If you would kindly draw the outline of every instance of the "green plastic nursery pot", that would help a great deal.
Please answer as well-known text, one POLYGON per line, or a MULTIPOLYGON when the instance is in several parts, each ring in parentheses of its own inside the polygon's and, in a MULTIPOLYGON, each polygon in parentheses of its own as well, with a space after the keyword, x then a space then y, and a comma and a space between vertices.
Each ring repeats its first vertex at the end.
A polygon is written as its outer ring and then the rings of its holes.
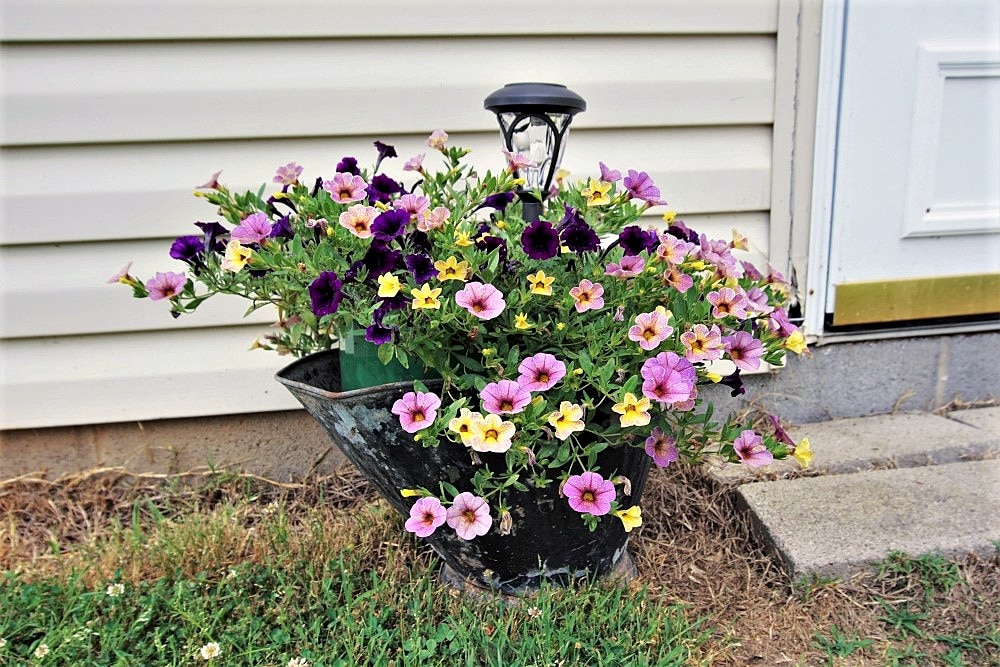
MULTIPOLYGON (((634 567, 627 553, 628 536, 620 520, 606 516, 592 533, 560 493, 558 481, 551 481, 546 487, 510 492, 505 499, 514 521, 510 535, 500 535, 496 518, 488 534, 464 541, 445 524, 425 539, 445 562, 443 578, 449 584, 516 595, 538 589, 545 582, 564 585, 580 579, 633 574, 634 567)), ((390 504, 406 517, 416 498, 402 498, 400 489, 426 488, 435 492, 444 480, 462 491, 472 491, 470 480, 480 467, 473 464, 468 448, 445 440, 436 447, 425 447, 402 429, 396 416, 391 413, 392 404, 412 388, 412 380, 344 391, 340 384, 340 356, 333 350, 301 358, 277 373, 276 377, 324 427, 336 445, 390 504)), ((596 461, 603 476, 625 475, 631 482, 631 496, 619 496, 621 510, 639 502, 652 460, 641 447, 626 446, 603 449, 596 461)), ((481 459, 495 469, 504 469, 504 454, 481 453, 481 459)), ((425 381, 429 391, 441 393, 441 380, 425 381)))
POLYGON ((343 392, 395 382, 427 379, 423 367, 419 362, 412 363, 409 368, 405 368, 395 359, 384 365, 377 356, 378 347, 364 339, 365 330, 352 330, 340 337, 338 354, 340 358, 340 387, 343 392))

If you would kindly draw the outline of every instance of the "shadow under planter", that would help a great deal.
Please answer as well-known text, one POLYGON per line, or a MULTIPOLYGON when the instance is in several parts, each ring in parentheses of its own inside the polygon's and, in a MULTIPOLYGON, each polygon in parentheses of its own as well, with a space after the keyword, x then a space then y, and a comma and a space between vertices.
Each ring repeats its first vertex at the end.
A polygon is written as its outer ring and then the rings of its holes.
MULTIPOLYGON (((450 583, 462 582, 508 594, 521 594, 538 588, 545 581, 561 585, 580 579, 628 573, 633 567, 626 551, 628 536, 619 520, 606 516, 592 533, 558 490, 558 479, 541 488, 529 487, 528 492, 510 491, 505 497, 514 521, 510 535, 500 535, 495 522, 489 534, 465 541, 444 524, 426 539, 446 563, 444 579, 450 583)), ((445 440, 437 447, 425 447, 401 428, 397 417, 390 412, 393 403, 412 389, 412 380, 341 392, 338 351, 325 351, 298 360, 278 372, 276 377, 325 428, 345 456, 356 465, 384 498, 406 517, 414 500, 401 497, 400 489, 422 487, 435 492, 443 480, 463 491, 472 491, 470 480, 478 469, 466 447, 445 440)), ((603 475, 623 475, 631 481, 632 496, 618 499, 622 510, 638 502, 652 461, 640 447, 613 447, 600 452, 597 463, 603 475)), ((506 469, 503 454, 479 454, 483 461, 500 470, 506 469)), ((439 392, 443 383, 438 379, 425 382, 429 390, 439 392)))

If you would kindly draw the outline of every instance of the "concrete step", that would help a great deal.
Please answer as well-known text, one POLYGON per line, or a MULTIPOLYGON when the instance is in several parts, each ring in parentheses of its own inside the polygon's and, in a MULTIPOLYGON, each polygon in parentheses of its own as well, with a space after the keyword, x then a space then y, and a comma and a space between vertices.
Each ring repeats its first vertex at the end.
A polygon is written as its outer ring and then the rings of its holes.
POLYGON ((793 462, 782 462, 762 471, 731 465, 711 472, 720 482, 735 485, 739 504, 750 514, 752 525, 767 547, 795 579, 808 576, 847 578, 884 559, 893 550, 917 556, 933 552, 955 557, 970 553, 992 555, 1000 545, 1000 461, 1000 406, 949 413, 945 416, 929 414, 895 414, 802 425, 791 433, 793 438, 809 437, 814 454, 813 465, 804 472, 793 462))

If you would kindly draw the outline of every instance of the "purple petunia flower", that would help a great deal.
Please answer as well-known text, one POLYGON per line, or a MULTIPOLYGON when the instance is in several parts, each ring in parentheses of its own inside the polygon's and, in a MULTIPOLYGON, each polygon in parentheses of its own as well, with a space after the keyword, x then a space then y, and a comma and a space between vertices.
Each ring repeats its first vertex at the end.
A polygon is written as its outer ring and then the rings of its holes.
POLYGON ((538 353, 523 360, 518 367, 519 376, 517 382, 525 389, 532 392, 547 391, 566 375, 566 365, 551 354, 545 353, 538 353))
POLYGON ((336 313, 340 302, 343 297, 342 283, 334 272, 326 271, 321 273, 308 287, 311 301, 312 312, 318 317, 336 313))
POLYGON ((423 253, 417 253, 415 254, 407 255, 404 260, 407 268, 410 270, 416 283, 420 284, 428 282, 437 277, 438 271, 434 266, 431 257, 423 253))
POLYGON ((449 527, 453 528, 460 539, 469 540, 487 533, 492 525, 492 519, 489 506, 485 499, 468 492, 463 492, 456 496, 452 505, 447 509, 446 520, 449 527))
POLYGON ((273 226, 270 235, 271 238, 278 238, 291 239, 295 234, 290 222, 290 216, 287 215, 280 218, 273 226))
POLYGON ((621 179, 622 175, 620 171, 611 169, 603 162, 599 162, 600 176, 600 180, 610 184, 621 179))
POLYGON ((695 231, 688 228, 682 220, 677 220, 668 226, 667 233, 682 240, 695 244, 699 243, 699 236, 695 231))
POLYGON ((624 228, 620 233, 618 238, 619 242, 627 256, 639 255, 642 251, 651 251, 656 248, 659 243, 656 233, 652 231, 645 231, 635 225, 631 225, 624 228))
POLYGON ((227 244, 226 238, 229 234, 229 230, 217 222, 196 222, 195 225, 201 229, 204 235, 204 244, 205 248, 212 252, 220 254, 224 252, 227 244))
POLYGON ((740 370, 753 371, 758 369, 760 365, 760 360, 765 351, 761 342, 745 331, 737 331, 734 335, 723 337, 724 347, 729 357, 740 370))
POLYGON ((366 328, 365 336, 365 340, 376 345, 381 345, 391 342, 393 338, 393 330, 380 324, 374 323, 366 328))
POLYGON ((378 276, 404 267, 403 256, 399 250, 390 250, 386 243, 376 239, 372 243, 362 260, 367 272, 367 282, 374 282, 378 276))
POLYGON ((390 177, 383 174, 378 174, 373 177, 367 188, 367 194, 368 198, 371 203, 380 202, 386 203, 390 201, 393 195, 400 193, 403 189, 401 184, 390 177))
POLYGON ((486 385, 480 393, 483 410, 493 414, 516 414, 522 412, 531 400, 531 393, 517 382, 512 380, 502 380, 486 385))
POLYGON ((578 512, 599 516, 607 514, 611 508, 611 502, 615 499, 616 493, 612 482, 604 479, 600 474, 588 471, 580 475, 570 476, 563 485, 562 492, 567 498, 572 509, 578 512))
POLYGON ((664 433, 660 427, 656 427, 645 441, 645 451, 653 460, 656 465, 661 468, 667 467, 673 462, 677 461, 679 457, 679 453, 676 446, 676 439, 673 437, 664 433))
POLYGON ((201 236, 196 235, 187 235, 178 237, 172 244, 169 253, 171 258, 177 259, 185 262, 193 267, 198 267, 203 266, 202 256, 205 248, 204 243, 201 236))
POLYGON ((391 412, 399 417, 401 426, 407 433, 413 433, 431 426, 436 417, 436 411, 441 405, 440 397, 431 392, 411 392, 404 394, 402 398, 396 400, 391 408, 391 412))
POLYGON ((242 220, 240 224, 231 231, 231 238, 237 240, 243 245, 251 245, 259 243, 270 236, 272 228, 272 224, 264 213, 257 212, 250 215, 246 218, 242 220))
POLYGON ((514 199, 514 193, 510 192, 505 192, 492 195, 485 198, 479 208, 492 208, 498 211, 503 212, 506 208, 514 199))
POLYGON ((731 389, 731 397, 738 397, 746 392, 743 381, 741 377, 741 371, 738 367, 734 372, 729 375, 723 377, 718 383, 727 386, 731 389))
POLYGON ((545 260, 556 256, 559 251, 559 238, 558 234, 550 222, 539 219, 528 225, 522 233, 521 238, 522 248, 528 257, 535 260, 545 260))
POLYGON ((503 294, 492 284, 485 284, 478 282, 471 282, 466 284, 464 288, 455 294, 455 302, 476 317, 483 320, 490 320, 501 314, 506 306, 503 294))
POLYGON ((695 389, 697 375, 694 366, 686 359, 673 352, 662 352, 653 358, 647 359, 642 366, 640 373, 643 379, 642 392, 644 396, 661 403, 670 404, 682 403, 691 399, 695 389))
POLYGON ((632 199, 640 199, 646 202, 649 206, 655 205, 666 204, 667 202, 660 199, 660 191, 646 172, 637 172, 634 170, 629 170, 623 182, 624 186, 630 192, 632 199))
POLYGON ((378 152, 377 162, 381 162, 384 158, 393 158, 397 157, 397 153, 394 147, 377 140, 372 143, 376 148, 378 152))
POLYGON ((773 456, 763 443, 761 437, 751 430, 743 430, 734 442, 734 451, 741 462, 750 467, 760 467, 768 465, 773 462, 773 456))
POLYGON ((571 251, 581 254, 585 252, 594 252, 600 249, 600 241, 595 231, 585 222, 581 221, 572 223, 563 228, 560 234, 561 241, 571 251))
POLYGON ((335 172, 344 173, 355 175, 360 175, 360 171, 357 159, 353 157, 345 156, 336 166, 335 172))
POLYGON ((392 209, 379 214, 372 223, 370 230, 374 237, 384 242, 388 242, 402 234, 410 220, 410 216, 405 210, 399 209, 392 209))

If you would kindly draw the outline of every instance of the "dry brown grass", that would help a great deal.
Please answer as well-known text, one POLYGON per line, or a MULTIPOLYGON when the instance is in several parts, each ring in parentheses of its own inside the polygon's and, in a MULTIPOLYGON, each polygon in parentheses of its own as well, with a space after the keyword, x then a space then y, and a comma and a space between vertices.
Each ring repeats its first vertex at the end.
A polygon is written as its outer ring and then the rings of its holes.
MULTIPOLYGON (((254 477, 199 472, 176 476, 134 475, 112 468, 50 481, 30 476, 0 483, 0 570, 16 571, 24 578, 60 576, 74 569, 97 586, 117 572, 121 579, 135 581, 176 573, 224 572, 243 563, 301 559, 318 563, 347 548, 366 555, 383 577, 404 578, 411 567, 433 566, 432 554, 401 532, 401 521, 353 468, 346 467, 334 475, 297 484, 280 484, 254 477)), ((875 640, 873 645, 839 665, 885 664, 884 654, 894 641, 879 618, 884 612, 877 600, 903 605, 925 594, 916 577, 861 575, 850 581, 794 589, 786 574, 757 547, 742 515, 734 510, 729 492, 693 468, 653 472, 643 496, 645 524, 636 531, 632 548, 644 585, 662 602, 686 604, 692 618, 707 617, 715 632, 704 662, 713 665, 828 665, 828 656, 814 644, 816 632, 827 634, 833 624, 849 635, 875 640)), ((966 633, 1000 625, 1000 561, 971 558, 959 564, 960 582, 930 606, 934 627, 942 634, 966 633)))

